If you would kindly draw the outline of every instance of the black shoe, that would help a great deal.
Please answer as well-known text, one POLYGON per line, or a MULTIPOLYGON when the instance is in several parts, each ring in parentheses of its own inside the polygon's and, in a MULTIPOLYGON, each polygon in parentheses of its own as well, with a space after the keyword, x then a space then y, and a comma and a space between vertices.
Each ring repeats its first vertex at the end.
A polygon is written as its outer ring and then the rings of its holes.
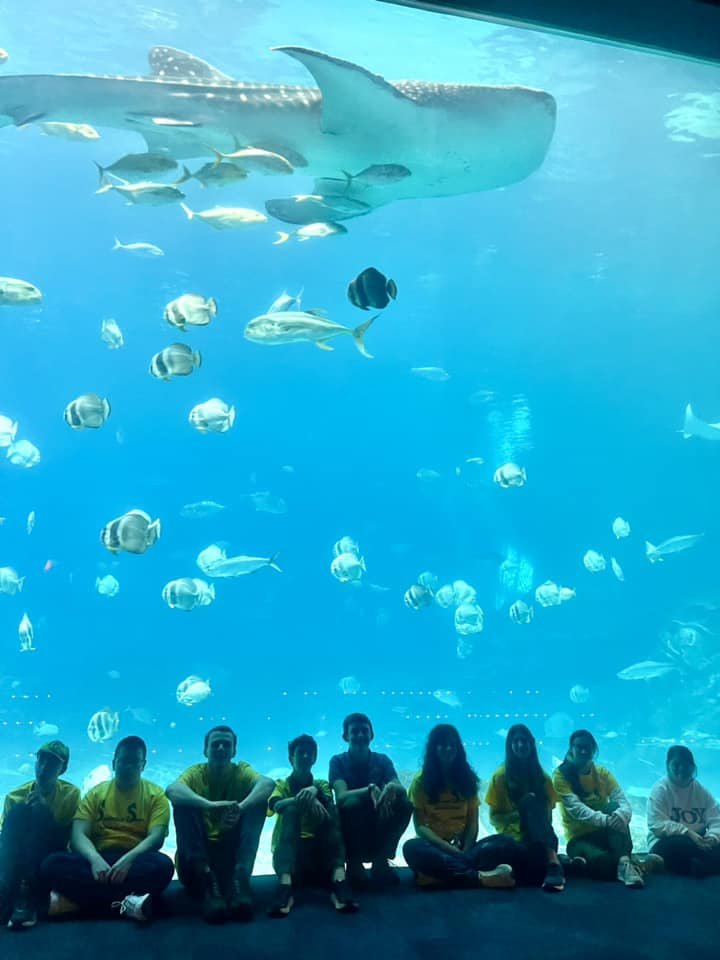
POLYGON ((24 882, 22 882, 8 923, 9 928, 15 930, 29 929, 35 926, 37 921, 37 912, 33 896, 28 884, 24 882))
POLYGON ((362 861, 353 860, 348 862, 347 869, 347 879, 354 889, 366 890, 369 886, 369 877, 362 861))
POLYGON ((222 893, 216 876, 213 871, 209 870, 203 875, 203 882, 205 891, 203 902, 203 916, 207 923, 223 923, 227 921, 228 917, 227 903, 222 893))
POLYGON ((544 891, 552 893, 558 893, 563 891, 565 887, 565 877, 562 865, 552 863, 548 865, 542 887, 544 891))
POLYGON ((397 871, 390 865, 386 859, 374 861, 371 870, 371 881, 374 887, 385 888, 399 885, 400 881, 400 877, 397 871))
POLYGON ((357 912, 359 906, 353 895, 351 887, 347 879, 333 881, 331 885, 331 901, 336 910, 343 913, 353 913, 357 912))
POLYGON ((268 910, 268 915, 273 918, 284 918, 288 916, 294 904, 294 898, 291 884, 279 884, 277 892, 272 904, 268 910))
POLYGON ((251 889, 248 874, 244 869, 236 869, 232 878, 228 895, 228 905, 231 917, 237 920, 248 921, 253 919, 253 903, 251 889))

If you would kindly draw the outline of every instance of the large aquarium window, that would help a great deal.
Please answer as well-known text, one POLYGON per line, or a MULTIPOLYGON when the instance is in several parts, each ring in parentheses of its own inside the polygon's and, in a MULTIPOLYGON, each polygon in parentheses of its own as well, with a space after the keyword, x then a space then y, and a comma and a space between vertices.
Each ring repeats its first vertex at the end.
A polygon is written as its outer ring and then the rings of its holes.
MULTIPOLYGON (((389 755, 406 786, 420 766, 427 734, 437 722, 456 725, 483 785, 504 758, 506 733, 515 722, 529 725, 548 773, 563 760, 571 731, 586 727, 633 804, 632 836, 644 850, 646 795, 663 773, 668 745, 689 745, 705 785, 720 790, 720 595, 717 577, 720 390, 718 384, 720 81, 716 67, 611 46, 359 0, 336 4, 314 0, 75 3, 71 19, 62 5, 0 3, 0 346, 0 795, 33 778, 37 747, 59 737, 70 747, 69 779, 85 789, 107 778, 118 738, 136 733, 149 744, 146 778, 164 787, 203 755, 203 734, 218 723, 238 733, 238 757, 274 779, 289 774, 287 741, 306 732, 320 745, 315 775, 326 778, 330 756, 343 751, 342 717, 357 710, 373 719, 374 749, 389 755)), ((271 871, 267 831, 255 871, 271 871)))

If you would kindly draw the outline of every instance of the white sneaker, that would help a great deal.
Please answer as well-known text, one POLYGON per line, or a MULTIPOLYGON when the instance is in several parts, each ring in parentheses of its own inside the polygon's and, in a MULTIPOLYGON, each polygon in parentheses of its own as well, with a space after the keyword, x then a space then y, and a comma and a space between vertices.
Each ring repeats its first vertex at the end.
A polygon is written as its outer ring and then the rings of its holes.
POLYGON ((617 871, 617 879, 622 882, 629 888, 642 888, 644 884, 643 876, 629 856, 624 856, 619 859, 617 871))
POLYGON ((119 908, 119 913, 121 917, 125 917, 141 923, 146 923, 150 920, 151 912, 151 901, 150 894, 145 894, 141 895, 129 894, 121 901, 112 902, 112 908, 119 908))
POLYGON ((513 876, 512 867, 508 864, 499 864, 495 869, 487 871, 478 870, 478 877, 479 885, 483 887, 496 888, 510 888, 515 886, 515 880, 513 876))

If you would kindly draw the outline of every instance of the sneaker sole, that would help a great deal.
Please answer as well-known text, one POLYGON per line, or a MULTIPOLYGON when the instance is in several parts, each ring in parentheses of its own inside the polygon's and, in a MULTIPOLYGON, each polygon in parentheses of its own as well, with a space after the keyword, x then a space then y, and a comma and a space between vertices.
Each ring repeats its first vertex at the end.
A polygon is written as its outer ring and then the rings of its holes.
POLYGON ((507 864, 501 864, 494 870, 485 872, 480 870, 479 875, 479 881, 481 886, 491 888, 511 888, 515 886, 516 882, 512 872, 512 868, 507 864))

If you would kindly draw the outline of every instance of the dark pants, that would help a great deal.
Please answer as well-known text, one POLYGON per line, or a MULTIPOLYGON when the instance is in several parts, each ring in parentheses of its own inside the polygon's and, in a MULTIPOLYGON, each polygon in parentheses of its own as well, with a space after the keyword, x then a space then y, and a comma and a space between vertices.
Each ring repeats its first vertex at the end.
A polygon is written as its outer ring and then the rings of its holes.
POLYGON ((408 866, 417 874, 422 874, 449 886, 457 886, 461 887, 478 886, 478 870, 493 868, 486 864, 487 847, 482 840, 472 846, 469 851, 452 854, 425 839, 413 837, 404 844, 403 853, 408 866))
POLYGON ((273 855, 273 866, 277 875, 290 874, 295 884, 327 882, 334 870, 345 865, 345 853, 337 810, 332 805, 328 810, 328 818, 319 823, 314 837, 301 838, 301 818, 296 808, 288 807, 279 817, 279 839, 273 855))
POLYGON ((339 807, 340 823, 347 861, 375 862, 394 858, 399 840, 409 823, 413 807, 404 792, 395 802, 388 817, 384 819, 380 818, 369 797, 360 803, 339 807))
POLYGON ((0 885, 9 900, 14 896, 21 882, 28 882, 38 892, 40 865, 49 854, 66 848, 70 828, 58 826, 48 806, 39 803, 33 804, 18 803, 11 807, 4 821, 0 837, 0 885))
MULTIPOLYGON (((98 883, 93 877, 90 862, 82 855, 75 853, 55 853, 48 857, 42 865, 41 874, 48 887, 60 893, 88 912, 99 913, 107 912, 114 901, 121 901, 129 894, 149 894, 157 896, 170 884, 174 870, 172 860, 164 854, 155 851, 142 853, 135 859, 123 883, 98 883)), ((99 852, 104 860, 112 866, 126 853, 127 849, 107 849, 99 852)))
POLYGON ((558 839, 553 829, 545 795, 523 800, 520 807, 520 827, 523 840, 519 841, 509 836, 503 834, 486 837, 478 843, 483 849, 479 851, 476 858, 480 869, 485 870, 493 869, 501 863, 506 863, 512 866, 517 883, 524 885, 541 885, 546 875, 549 849, 558 851, 558 839))
POLYGON ((628 829, 620 831, 603 828, 568 841, 566 854, 570 857, 583 857, 587 862, 587 873, 592 879, 607 880, 617 880, 617 868, 619 859, 623 856, 630 855, 632 851, 632 840, 628 829))
POLYGON ((672 872, 685 875, 706 876, 720 874, 720 846, 715 846, 708 850, 701 849, 688 837, 683 835, 662 838, 653 847, 651 851, 663 857, 667 869, 672 872))
POLYGON ((247 877, 251 877, 266 813, 264 805, 258 804, 245 811, 234 826, 222 834, 218 840, 209 840, 202 811, 198 808, 184 805, 175 806, 173 811, 177 840, 177 867, 179 880, 193 893, 200 894, 204 891, 203 874, 209 867, 217 876, 222 885, 226 885, 236 870, 244 872, 247 877))

